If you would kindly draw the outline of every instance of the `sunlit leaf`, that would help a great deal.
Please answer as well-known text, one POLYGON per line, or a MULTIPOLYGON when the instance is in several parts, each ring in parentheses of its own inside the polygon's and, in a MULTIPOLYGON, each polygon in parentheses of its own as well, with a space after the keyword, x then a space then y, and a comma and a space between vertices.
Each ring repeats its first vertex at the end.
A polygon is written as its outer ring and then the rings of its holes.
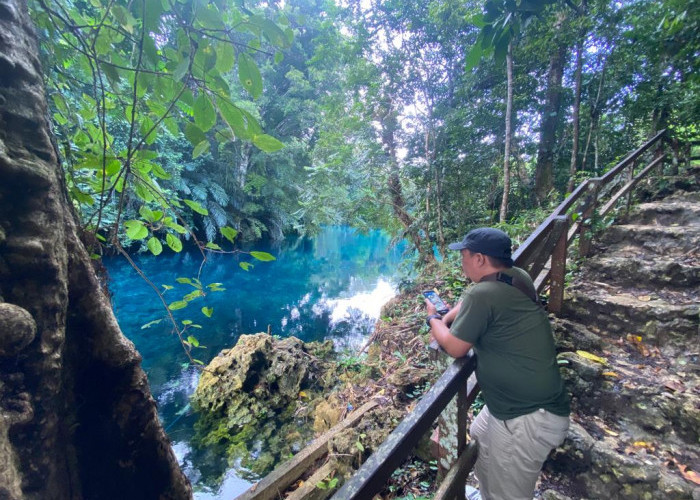
POLYGON ((148 235, 148 230, 142 222, 137 220, 129 220, 124 223, 126 230, 127 237, 133 240, 140 240, 146 238, 148 235))
POLYGON ((250 255, 254 258, 261 261, 273 261, 277 259, 274 256, 269 253, 260 251, 252 251, 251 250, 250 255))
POLYGON ((253 143, 259 148, 263 151, 268 153, 277 151, 283 148, 284 144, 275 138, 266 134, 253 136, 253 143))
POLYGON ((243 270, 248 271, 252 268, 254 267, 254 265, 248 262, 240 262, 239 265, 243 270))
POLYGON ((228 226, 225 226, 219 229, 222 235, 232 243, 233 243, 236 236, 237 236, 238 232, 237 230, 228 226))
POLYGON ((182 300, 184 301, 175 301, 169 304, 168 308, 171 310, 178 310, 184 308, 188 305, 187 301, 182 300))
POLYGON ((208 317, 211 317, 213 313, 213 308, 209 307, 202 307, 201 310, 204 315, 208 317))
POLYGON ((191 200, 183 200, 184 203, 188 206, 194 211, 202 215, 208 215, 208 210, 205 208, 199 203, 195 201, 191 200))
POLYGON ((168 233, 166 236, 166 243, 172 250, 176 252, 180 252, 181 251, 183 247, 182 243, 177 237, 172 234, 168 233))
POLYGON ((154 237, 152 237, 147 241, 147 246, 153 255, 159 255, 162 251, 162 245, 158 238, 154 237))

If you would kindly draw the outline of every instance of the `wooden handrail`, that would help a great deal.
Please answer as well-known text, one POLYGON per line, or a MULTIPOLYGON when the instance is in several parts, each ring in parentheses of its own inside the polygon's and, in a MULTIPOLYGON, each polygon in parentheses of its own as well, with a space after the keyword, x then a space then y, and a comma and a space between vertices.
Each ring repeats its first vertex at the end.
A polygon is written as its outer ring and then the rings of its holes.
POLYGON ((457 359, 452 363, 435 384, 420 400, 414 409, 397 427, 386 440, 368 459, 355 474, 332 498, 338 500, 348 500, 352 499, 363 500, 369 499, 382 489, 394 470, 402 464, 406 457, 430 427, 435 420, 476 368, 476 358, 471 352, 468 356, 457 359))
POLYGON ((615 166, 601 177, 602 184, 606 184, 622 170, 629 165, 645 152, 660 139, 665 135, 667 129, 663 129, 636 150, 629 154, 615 166))

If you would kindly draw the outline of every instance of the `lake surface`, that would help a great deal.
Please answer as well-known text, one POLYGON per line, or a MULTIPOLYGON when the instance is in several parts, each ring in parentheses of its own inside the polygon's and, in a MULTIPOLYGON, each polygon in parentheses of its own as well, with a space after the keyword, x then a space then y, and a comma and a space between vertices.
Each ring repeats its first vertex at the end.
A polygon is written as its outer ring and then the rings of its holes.
MULTIPOLYGON (((272 253, 277 260, 269 262, 256 261, 245 254, 211 254, 202 268, 200 278, 203 284, 222 283, 223 292, 212 292, 191 302, 186 308, 172 312, 178 321, 191 320, 203 328, 187 330, 206 348, 194 349, 193 355, 207 364, 221 349, 234 346, 240 334, 267 332, 284 337, 295 336, 305 341, 332 339, 338 351, 357 350, 372 330, 382 305, 395 296, 396 280, 403 257, 404 245, 391 246, 387 235, 378 230, 362 235, 347 227, 329 227, 313 239, 289 239, 276 246, 257 244, 252 249, 272 253), (202 306, 213 308, 212 318, 208 318, 201 311, 202 306), (244 272, 239 262, 251 262, 254 267, 244 272)), ((116 315, 124 334, 133 341, 143 357, 143 362, 162 421, 184 470, 192 482, 197 499, 230 499, 246 490, 257 478, 219 453, 190 445, 197 416, 189 408, 189 396, 196 390, 199 374, 197 368, 190 366, 178 340, 165 319, 144 329, 142 325, 165 318, 164 309, 156 294, 122 257, 104 258, 110 277, 109 286, 116 315)), ((137 264, 157 287, 174 286, 164 294, 168 302, 175 301, 194 289, 189 285, 176 282, 176 278, 196 278, 203 260, 199 251, 190 250, 179 254, 141 255, 133 257, 137 264)))

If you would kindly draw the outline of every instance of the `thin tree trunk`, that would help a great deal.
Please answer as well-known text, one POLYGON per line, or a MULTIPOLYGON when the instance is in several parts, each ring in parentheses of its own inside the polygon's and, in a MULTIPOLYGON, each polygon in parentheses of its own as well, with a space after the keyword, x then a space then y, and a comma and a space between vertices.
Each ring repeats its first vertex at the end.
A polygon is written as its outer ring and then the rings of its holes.
POLYGON ((382 131, 382 142, 389 155, 389 172, 387 180, 387 184, 394 214, 402 225, 408 238, 413 244, 418 252, 420 261, 425 264, 435 261, 432 249, 425 249, 424 239, 416 228, 414 219, 407 211, 399 174, 399 165, 396 150, 395 134, 398 128, 397 114, 390 100, 385 111, 381 117, 382 131))
POLYGON ((512 132, 511 128, 512 120, 513 92, 513 57, 512 53, 513 47, 512 39, 508 46, 506 58, 507 82, 507 92, 505 126, 505 142, 503 180, 503 193, 499 215, 499 221, 502 223, 506 221, 510 187, 510 158, 512 138, 512 132))
POLYGON ((574 92, 574 99, 572 121, 573 121, 572 140, 572 148, 570 164, 569 181, 567 187, 567 192, 572 192, 575 185, 579 147, 580 123, 581 84, 582 76, 583 54, 583 39, 584 33, 582 33, 577 43, 576 52, 575 87, 574 92))
MULTIPOLYGON (((546 99, 542 114, 541 132, 535 174, 535 197, 539 204, 544 203, 553 187, 554 169, 554 151, 557 127, 560 121, 560 109, 562 89, 562 80, 567 46, 560 41, 550 58, 548 73, 546 99)), ((557 32, 561 31, 565 16, 561 12, 558 16, 555 28, 557 32)))
POLYGON ((152 498, 183 499, 192 497, 190 485, 180 470, 160 422, 138 354, 130 341, 123 336, 92 267, 91 260, 79 238, 78 226, 67 194, 63 173, 52 143, 37 46, 25 3, 19 0, 4 0, 0 9, 0 61, 4 61, 0 82, 0 281, 0 497, 10 499, 152 498))
POLYGON ((607 66, 610 56, 604 62, 595 99, 590 111, 590 120, 588 132, 581 163, 581 167, 585 169, 590 145, 594 133, 597 133, 597 128, 598 122, 601 112, 600 103, 607 66))

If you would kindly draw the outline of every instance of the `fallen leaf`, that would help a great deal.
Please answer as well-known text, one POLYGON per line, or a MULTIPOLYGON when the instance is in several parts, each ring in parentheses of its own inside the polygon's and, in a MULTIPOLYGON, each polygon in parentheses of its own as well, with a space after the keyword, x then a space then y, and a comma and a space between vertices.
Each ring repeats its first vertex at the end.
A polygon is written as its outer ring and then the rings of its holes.
POLYGON ((603 429, 605 433, 607 433, 609 435, 614 437, 619 436, 619 433, 613 431, 608 429, 603 429))
POLYGON ((686 479, 695 483, 696 484, 700 485, 700 474, 693 470, 689 470, 688 466, 682 465, 679 464, 679 469, 682 476, 686 479))
POLYGON ((643 296, 638 296, 637 299, 644 302, 647 302, 651 300, 651 296, 647 295, 641 295, 643 296))
POLYGON ((637 343, 642 342, 642 336, 630 334, 629 335, 628 333, 626 337, 628 341, 637 343))
POLYGON ((632 443, 634 447, 640 447, 652 450, 656 447, 651 443, 646 442, 642 441, 636 441, 632 443))
POLYGON ((607 376, 617 378, 619 378, 619 375, 615 372, 611 371, 607 371, 602 373, 603 376, 607 376))
POLYGON ((602 364, 607 364, 607 359, 595 355, 589 352, 581 350, 577 350, 576 353, 577 354, 582 357, 602 364))
POLYGON ((675 380, 670 380, 664 383, 664 387, 674 392, 684 392, 685 388, 683 384, 679 381, 675 380))
POLYGON ((308 398, 308 394, 304 391, 300 391, 298 395, 301 398, 308 398))

